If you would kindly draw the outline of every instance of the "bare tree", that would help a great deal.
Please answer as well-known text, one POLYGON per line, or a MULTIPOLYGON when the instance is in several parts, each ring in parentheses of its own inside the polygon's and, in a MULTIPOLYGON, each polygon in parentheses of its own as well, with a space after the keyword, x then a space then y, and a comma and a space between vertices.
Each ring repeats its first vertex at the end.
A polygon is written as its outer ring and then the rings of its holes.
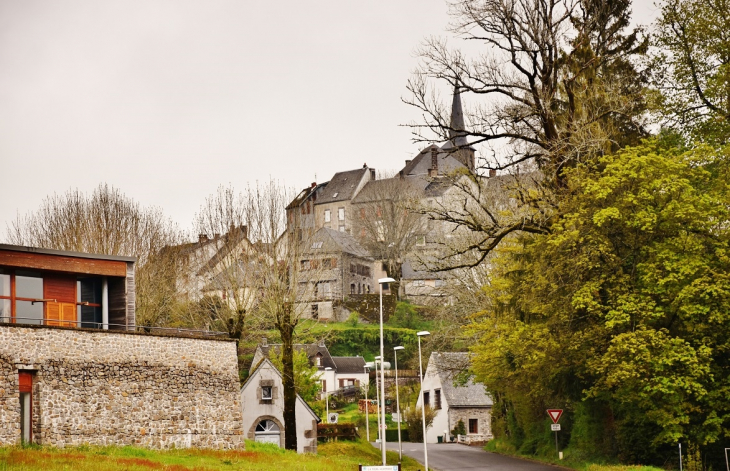
POLYGON ((298 301, 306 294, 307 286, 312 283, 312 271, 305 273, 301 265, 302 251, 307 241, 300 242, 286 233, 285 207, 294 194, 273 180, 266 184, 248 188, 242 192, 237 192, 231 187, 221 187, 216 194, 208 198, 197 216, 195 227, 200 237, 198 248, 213 247, 213 250, 199 250, 201 259, 197 259, 198 273, 203 279, 198 285, 202 290, 199 298, 214 325, 226 329, 231 337, 239 338, 246 333, 246 328, 274 326, 279 333, 282 341, 281 356, 284 402, 285 448, 297 449, 295 405, 296 397, 294 366, 294 345, 297 327, 306 314, 298 301))
POLYGON ((132 256, 137 257, 137 307, 136 314, 137 322, 142 325, 158 325, 170 316, 176 296, 170 284, 162 282, 158 275, 167 273, 174 260, 171 253, 164 257, 156 256, 164 246, 179 244, 183 233, 157 208, 144 208, 117 189, 106 184, 101 184, 89 195, 77 190, 71 190, 61 195, 55 194, 44 199, 39 209, 15 220, 7 229, 7 239, 11 244, 98 254, 132 256))
MULTIPOLYGON (((481 146, 490 157, 482 159, 480 167, 457 181, 450 204, 437 208, 430 217, 450 222, 473 233, 473 239, 459 249, 458 254, 462 259, 455 267, 474 266, 511 234, 549 231, 554 195, 564 189, 564 170, 581 162, 593 162, 595 157, 645 136, 642 117, 645 107, 641 91, 645 80, 630 62, 647 49, 639 29, 624 33, 629 24, 630 0, 611 2, 599 0, 459 0, 451 3, 452 31, 463 39, 484 44, 484 52, 473 60, 460 51, 450 49, 446 41, 435 38, 428 39, 420 50, 421 66, 408 84, 410 95, 405 101, 422 111, 423 122, 411 124, 416 141, 452 141, 454 153, 468 146, 481 146), (515 174, 515 184, 509 189, 519 211, 500 211, 491 204, 487 179, 481 172, 487 169, 515 174), (446 84, 467 103, 471 103, 464 115, 464 124, 453 120, 436 92, 438 83, 446 84), (477 254, 466 262, 462 256, 471 251, 477 254), (522 188, 522 182, 529 182, 529 188, 522 188)), ((442 263, 440 268, 451 268, 450 264, 442 263)))
POLYGON ((375 259, 383 262, 388 275, 399 282, 402 272, 402 266, 406 258, 416 245, 425 240, 426 226, 424 217, 416 210, 425 192, 416 186, 419 181, 400 178, 397 174, 369 182, 352 202, 356 220, 353 223, 353 234, 360 243, 375 259))

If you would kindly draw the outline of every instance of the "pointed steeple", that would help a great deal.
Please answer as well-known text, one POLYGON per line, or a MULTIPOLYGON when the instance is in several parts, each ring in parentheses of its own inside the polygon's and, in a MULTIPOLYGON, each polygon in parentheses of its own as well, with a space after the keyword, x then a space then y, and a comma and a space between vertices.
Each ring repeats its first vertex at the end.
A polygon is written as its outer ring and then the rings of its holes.
POLYGON ((458 83, 455 85, 452 104, 451 117, 449 135, 449 139, 454 147, 466 147, 468 144, 464 131, 465 129, 463 112, 458 83))
POLYGON ((453 153, 454 157, 471 170, 475 170, 475 150, 468 143, 465 130, 464 117, 463 113, 459 87, 457 82, 454 89, 449 134, 449 140, 441 149, 452 149, 448 152, 453 153))

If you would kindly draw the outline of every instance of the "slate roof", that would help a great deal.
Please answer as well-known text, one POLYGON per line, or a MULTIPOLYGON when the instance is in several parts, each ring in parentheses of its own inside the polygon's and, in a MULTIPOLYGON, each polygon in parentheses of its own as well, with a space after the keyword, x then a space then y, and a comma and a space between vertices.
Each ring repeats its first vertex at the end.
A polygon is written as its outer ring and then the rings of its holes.
POLYGON ((364 373, 366 363, 363 357, 357 356, 353 357, 349 356, 345 357, 332 357, 336 365, 336 370, 337 374, 341 374, 364 373))
POLYGON ((320 184, 312 184, 315 186, 310 186, 304 189, 287 205, 285 209, 288 210, 299 206, 305 201, 309 198, 313 196, 313 201, 316 201, 317 193, 322 191, 326 187, 329 182, 325 182, 320 184))
POLYGON ((315 204, 322 204, 340 201, 344 201, 352 199, 358 186, 366 174, 370 172, 370 168, 364 167, 359 169, 336 173, 328 183, 315 204))
POLYGON ((348 233, 329 228, 324 227, 319 229, 311 239, 312 245, 306 249, 307 254, 317 252, 323 253, 332 252, 342 252, 364 258, 371 258, 369 253, 357 242, 355 238, 348 233), (322 242, 322 247, 315 248, 319 242, 322 242))
POLYGON ((432 164, 431 155, 431 150, 435 148, 437 151, 438 175, 446 175, 452 173, 458 169, 465 167, 459 160, 455 158, 453 153, 446 151, 451 145, 440 147, 432 145, 424 149, 401 170, 405 176, 416 176, 427 177, 432 164))
MULTIPOLYGON (((279 378, 283 380, 281 372, 274 365, 268 358, 264 358, 255 365, 250 369, 250 374, 241 387, 240 391, 243 391, 249 384, 253 384, 253 380, 260 368, 264 363, 268 363, 271 369, 275 371, 278 374, 279 378)), ((313 410, 305 400, 297 393, 296 397, 304 406, 310 413, 315 419, 317 423, 321 423, 321 420, 317 414, 313 410)))
POLYGON ((492 397, 487 393, 483 384, 474 382, 472 377, 462 385, 458 380, 458 375, 467 370, 470 364, 470 357, 469 353, 457 352, 433 352, 430 357, 429 362, 429 369, 433 366, 436 370, 441 382, 442 393, 450 407, 491 407, 493 403, 492 397))
MULTIPOLYGON (((328 367, 335 369, 336 365, 326 346, 321 346, 315 343, 316 344, 296 344, 292 347, 297 351, 305 350, 312 366, 315 364, 313 358, 319 353, 322 359, 320 366, 321 369, 328 367)), ((257 346, 261 350, 264 357, 268 358, 272 348, 277 354, 280 350, 282 344, 269 344, 265 346, 261 345, 257 346)))

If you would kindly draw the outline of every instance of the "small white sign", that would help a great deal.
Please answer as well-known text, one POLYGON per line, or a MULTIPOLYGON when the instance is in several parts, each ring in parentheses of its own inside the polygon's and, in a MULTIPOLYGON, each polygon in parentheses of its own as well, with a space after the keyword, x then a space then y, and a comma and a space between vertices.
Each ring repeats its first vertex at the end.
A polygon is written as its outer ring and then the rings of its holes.
POLYGON ((387 466, 361 466, 362 471, 398 471, 399 468, 398 465, 391 465, 387 466))
POLYGON ((560 424, 551 424, 551 431, 560 431, 561 429, 561 428, 560 424))
POLYGON ((333 424, 337 424, 338 422, 338 414, 336 413, 330 413, 328 417, 328 423, 333 424))
POLYGON ((401 421, 400 418, 399 414, 397 412, 393 412, 395 413, 392 413, 392 422, 396 422, 396 423, 401 421))

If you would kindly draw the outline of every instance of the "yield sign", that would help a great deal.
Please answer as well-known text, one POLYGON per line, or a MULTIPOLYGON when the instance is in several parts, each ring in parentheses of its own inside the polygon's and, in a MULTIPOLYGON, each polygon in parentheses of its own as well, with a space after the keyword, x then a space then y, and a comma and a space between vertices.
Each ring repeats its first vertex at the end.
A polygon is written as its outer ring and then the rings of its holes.
POLYGON ((562 409, 548 409, 547 412, 553 422, 553 423, 557 424, 559 420, 562 415, 563 411, 562 409))

